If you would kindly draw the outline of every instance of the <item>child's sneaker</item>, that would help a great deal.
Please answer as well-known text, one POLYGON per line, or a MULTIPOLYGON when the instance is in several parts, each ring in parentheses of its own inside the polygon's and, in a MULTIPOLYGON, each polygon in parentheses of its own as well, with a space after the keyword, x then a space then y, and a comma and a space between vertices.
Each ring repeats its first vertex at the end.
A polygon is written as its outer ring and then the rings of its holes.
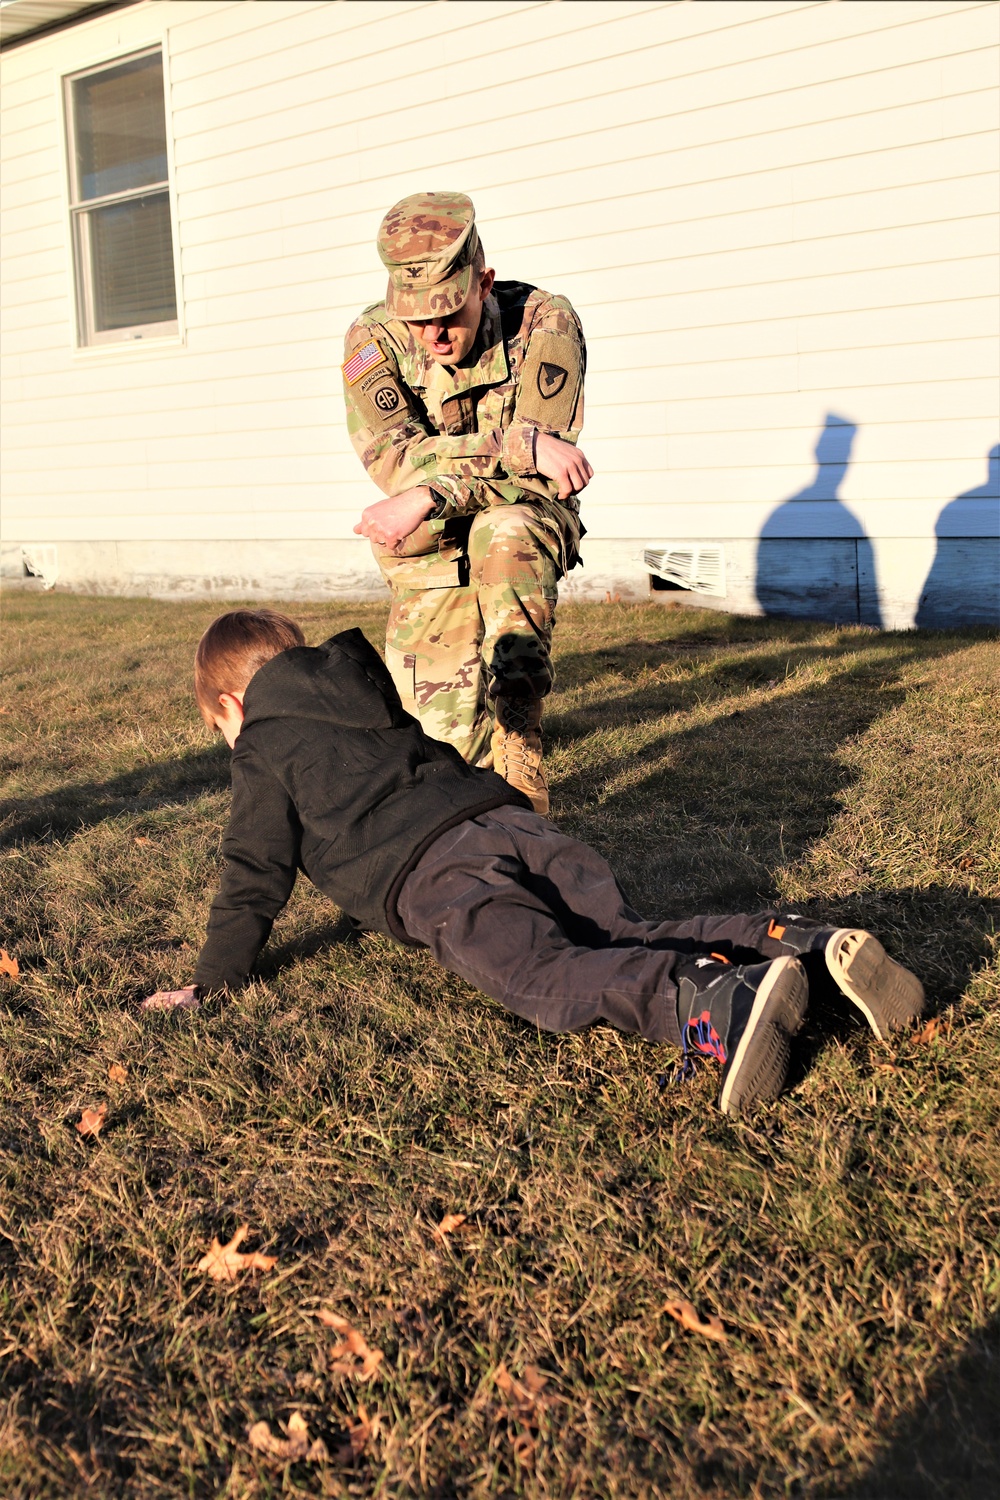
POLYGON ((718 1104, 722 1113, 741 1114, 760 1102, 776 1097, 785 1083, 789 1062, 789 1037, 801 1028, 805 1016, 808 988, 804 970, 795 958, 785 957, 751 966, 734 966, 711 956, 684 960, 675 971, 678 994, 677 1009, 684 1057, 681 1070, 688 1071, 692 1052, 713 1057, 724 1066, 718 1104))
POLYGON ((925 1000, 923 986, 916 976, 889 957, 876 937, 868 931, 857 929, 832 929, 794 914, 779 916, 771 921, 768 936, 791 949, 796 955, 821 954, 829 973, 838 987, 864 1015, 877 1038, 884 1041, 892 1031, 909 1028, 921 1014, 925 1000))

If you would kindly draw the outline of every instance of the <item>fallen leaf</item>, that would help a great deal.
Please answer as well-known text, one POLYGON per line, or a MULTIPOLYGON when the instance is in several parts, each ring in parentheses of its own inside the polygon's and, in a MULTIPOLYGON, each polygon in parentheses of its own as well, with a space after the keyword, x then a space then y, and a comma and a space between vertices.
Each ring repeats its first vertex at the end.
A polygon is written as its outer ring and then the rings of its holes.
POLYGON ((912 1039, 916 1044, 928 1044, 937 1039, 942 1039, 948 1035, 951 1029, 950 1022, 942 1021, 940 1017, 934 1016, 927 1021, 922 1028, 915 1033, 912 1039))
POLYGON ((512 1452, 517 1462, 523 1467, 530 1470, 534 1468, 536 1453, 536 1444, 532 1436, 528 1433, 519 1433, 513 1439, 511 1445, 512 1452))
POLYGON ((958 863, 958 870, 967 871, 975 868, 976 862, 975 857, 970 855, 962 858, 958 863))
POLYGON ((134 839, 134 844, 142 846, 149 845, 151 842, 151 838, 144 836, 136 836, 134 839))
POLYGON ((536 1408, 544 1403, 543 1391, 547 1378, 533 1365, 526 1365, 520 1379, 512 1377, 505 1364, 501 1362, 494 1374, 494 1380, 499 1390, 521 1419, 537 1427, 536 1408))
POLYGON ((727 1341, 728 1337, 721 1320, 715 1316, 710 1316, 707 1321, 702 1321, 691 1302, 671 1299, 660 1310, 660 1314, 666 1313, 677 1321, 685 1329, 711 1339, 723 1342, 727 1341))
POLYGON ((881 1071, 899 1072, 900 1070, 897 1065, 887 1062, 881 1062, 876 1064, 876 1070, 881 1071))
POLYGON ((459 1213, 450 1213, 445 1215, 433 1231, 434 1236, 443 1241, 446 1236, 460 1229, 467 1221, 467 1215, 459 1213))
POLYGON ((225 1246, 221 1245, 218 1239, 214 1237, 207 1253, 198 1263, 196 1269, 205 1272, 213 1279, 219 1281, 235 1281, 240 1272, 246 1270, 270 1271, 277 1263, 277 1257, 264 1255, 259 1252, 242 1253, 237 1249, 249 1232, 249 1225, 243 1224, 225 1246))
POLYGON ((325 1309, 320 1309, 316 1315, 324 1325, 342 1334, 344 1339, 331 1350, 331 1370, 337 1373, 348 1374, 359 1380, 368 1381, 373 1378, 384 1357, 383 1352, 370 1347, 362 1335, 344 1318, 325 1309))
POLYGON ((107 1113, 107 1104, 102 1102, 96 1110, 86 1109, 82 1111, 81 1118, 76 1127, 79 1133, 84 1136, 91 1135, 96 1138, 104 1125, 107 1113))
POLYGON ((10 956, 7 950, 4 948, 0 950, 0 973, 4 974, 13 979, 17 979, 20 973, 19 966, 17 959, 10 956))
POLYGON ((370 1418, 365 1407, 359 1403, 358 1410, 358 1419, 356 1423, 347 1422, 347 1441, 339 1446, 333 1456, 338 1465, 352 1465, 362 1454, 374 1432, 375 1425, 370 1418))
POLYGON ((115 1063, 108 1068, 108 1077, 111 1082, 117 1084, 124 1084, 127 1079, 127 1071, 121 1064, 115 1063))
POLYGON ((307 1424, 298 1412, 293 1412, 286 1424, 282 1424, 287 1437, 277 1439, 272 1433, 268 1422, 262 1420, 252 1425, 248 1430, 248 1439, 251 1447, 269 1457, 285 1462, 303 1460, 314 1462, 327 1460, 330 1456, 322 1439, 310 1440, 307 1424))

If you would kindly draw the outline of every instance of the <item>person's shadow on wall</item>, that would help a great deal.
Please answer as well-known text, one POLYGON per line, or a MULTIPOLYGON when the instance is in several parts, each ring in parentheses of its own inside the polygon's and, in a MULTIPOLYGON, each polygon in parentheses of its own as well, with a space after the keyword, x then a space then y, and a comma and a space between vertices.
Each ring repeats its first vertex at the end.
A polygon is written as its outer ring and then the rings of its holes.
POLYGON ((942 509, 935 525, 936 553, 920 596, 915 622, 918 627, 943 628, 956 625, 981 624, 1000 626, 1000 535, 985 535, 978 529, 979 521, 970 513, 969 502, 994 501, 996 510, 1000 510, 1000 444, 996 444, 987 455, 988 473, 986 482, 958 495, 942 509), (977 534, 969 535, 973 525, 977 527, 977 534))
POLYGON ((779 504, 762 527, 758 544, 756 572, 756 597, 764 614, 848 623, 882 624, 872 546, 860 522, 838 495, 849 466, 858 425, 834 413, 828 413, 815 447, 817 470, 812 482, 779 504))

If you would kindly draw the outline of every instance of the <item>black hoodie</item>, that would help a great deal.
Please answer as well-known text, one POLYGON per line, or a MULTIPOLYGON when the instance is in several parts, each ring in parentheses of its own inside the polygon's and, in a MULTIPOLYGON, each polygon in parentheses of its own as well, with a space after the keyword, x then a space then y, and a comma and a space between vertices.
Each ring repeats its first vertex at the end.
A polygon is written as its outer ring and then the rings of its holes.
POLYGON ((298 869, 363 927, 379 930, 409 944, 395 906, 404 879, 430 844, 446 829, 491 808, 508 804, 527 806, 526 799, 493 772, 470 768, 452 747, 429 738, 403 707, 385 665, 358 629, 338 634, 318 648, 291 648, 269 661, 252 678, 245 695, 243 724, 232 755, 232 810, 222 849, 226 863, 193 980, 207 992, 243 984, 291 892, 298 869))

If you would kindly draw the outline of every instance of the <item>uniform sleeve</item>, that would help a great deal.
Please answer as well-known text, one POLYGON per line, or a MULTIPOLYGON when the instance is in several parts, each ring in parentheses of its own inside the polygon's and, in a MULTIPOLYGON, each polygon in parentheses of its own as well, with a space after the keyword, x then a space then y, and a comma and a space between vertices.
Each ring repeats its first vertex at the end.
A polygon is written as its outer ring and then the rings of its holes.
POLYGON ((489 506, 540 497, 556 499, 558 484, 534 472, 534 430, 540 429, 575 443, 582 425, 585 349, 579 321, 565 298, 546 298, 532 316, 511 427, 454 436, 431 432, 417 397, 403 383, 392 343, 381 326, 359 319, 348 332, 345 348, 345 394, 350 440, 372 480, 388 496, 418 485, 430 486, 443 499, 443 516, 470 514, 489 506), (364 371, 365 361, 376 359, 376 352, 383 357, 364 371))
POLYGON ((568 300, 555 296, 545 297, 533 315, 527 336, 513 420, 503 436, 503 456, 506 472, 512 476, 534 476, 533 489, 545 484, 547 498, 555 498, 559 490, 556 483, 534 473, 534 434, 538 430, 575 445, 583 427, 586 348, 580 321, 568 300))
POLYGON ((219 890, 210 910, 207 937, 195 967, 194 982, 207 993, 237 988, 244 984, 269 936, 275 918, 287 902, 295 882, 301 843, 301 827, 290 799, 275 777, 249 757, 233 761, 233 799, 231 816, 223 844, 224 867, 219 890))

